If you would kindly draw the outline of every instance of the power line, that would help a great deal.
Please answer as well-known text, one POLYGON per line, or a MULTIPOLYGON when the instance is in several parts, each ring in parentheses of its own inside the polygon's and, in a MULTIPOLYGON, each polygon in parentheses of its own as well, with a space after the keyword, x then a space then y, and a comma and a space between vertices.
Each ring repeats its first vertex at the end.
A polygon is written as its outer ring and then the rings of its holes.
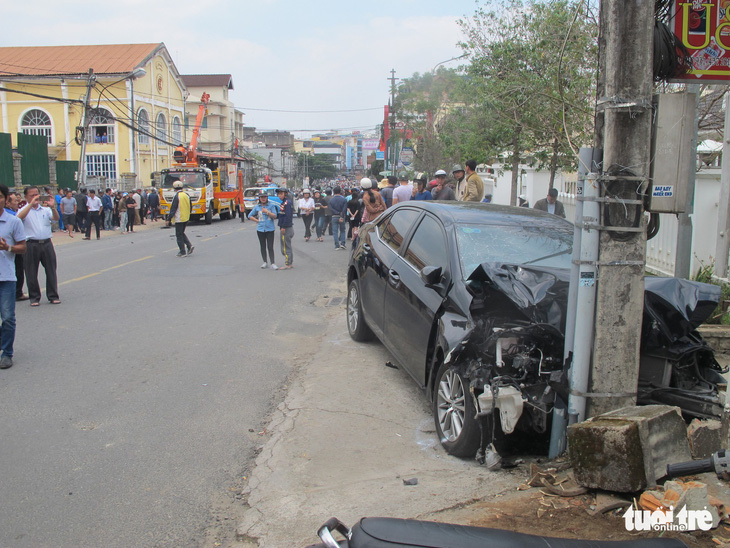
POLYGON ((303 113, 307 114, 316 113, 339 113, 360 112, 382 110, 382 107, 355 109, 333 110, 292 110, 270 109, 266 109, 243 107, 235 107, 243 110, 254 111, 288 113, 303 113))

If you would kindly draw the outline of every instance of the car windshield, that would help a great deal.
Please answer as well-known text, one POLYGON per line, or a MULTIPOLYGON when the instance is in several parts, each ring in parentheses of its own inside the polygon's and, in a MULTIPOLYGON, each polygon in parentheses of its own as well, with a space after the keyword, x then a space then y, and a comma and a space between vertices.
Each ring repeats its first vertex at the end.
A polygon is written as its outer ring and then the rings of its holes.
POLYGON ((462 270, 465 280, 481 263, 492 262, 565 268, 570 268, 572 251, 573 235, 571 228, 536 226, 496 225, 461 224, 456 227, 457 242, 462 270))
POLYGON ((258 196, 261 192, 261 188, 249 188, 244 191, 244 197, 249 198, 254 198, 258 196))
POLYGON ((173 184, 176 179, 180 180, 185 188, 203 188, 206 184, 205 173, 195 172, 175 172, 173 173, 166 173, 163 182, 163 188, 173 188, 173 184))

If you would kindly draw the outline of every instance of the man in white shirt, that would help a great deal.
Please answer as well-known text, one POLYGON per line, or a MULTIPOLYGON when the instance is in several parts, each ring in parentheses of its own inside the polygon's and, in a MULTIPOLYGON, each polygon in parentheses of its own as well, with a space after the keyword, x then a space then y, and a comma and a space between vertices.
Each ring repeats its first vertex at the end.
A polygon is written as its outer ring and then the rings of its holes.
POLYGON ((86 202, 87 202, 88 216, 86 228, 86 236, 82 239, 86 240, 90 240, 92 222, 96 226, 96 239, 100 240, 100 233, 101 215, 102 203, 99 197, 97 197, 94 189, 90 189, 86 202))
POLYGON ((0 185, 0 318, 2 322, 0 326, 0 348, 2 352, 0 359, 0 369, 6 369, 12 366, 13 348, 16 324, 15 317, 16 283, 15 256, 23 254, 26 248, 25 236, 22 223, 13 215, 5 209, 6 201, 9 195, 9 189, 4 185, 0 185))
POLYGON ((412 188, 409 184, 407 173, 403 172, 398 176, 400 186, 396 187, 393 191, 392 205, 410 200, 413 192, 412 188))
POLYGON ((58 212, 55 206, 55 201, 50 197, 45 206, 41 206, 39 191, 37 187, 29 187, 24 190, 26 206, 19 210, 17 216, 23 223, 26 237, 26 248, 24 266, 31 307, 36 307, 40 305, 41 293, 38 278, 39 264, 43 265, 46 277, 46 296, 51 304, 60 304, 57 282, 55 251, 51 239, 52 234, 51 223, 58 220, 58 212))

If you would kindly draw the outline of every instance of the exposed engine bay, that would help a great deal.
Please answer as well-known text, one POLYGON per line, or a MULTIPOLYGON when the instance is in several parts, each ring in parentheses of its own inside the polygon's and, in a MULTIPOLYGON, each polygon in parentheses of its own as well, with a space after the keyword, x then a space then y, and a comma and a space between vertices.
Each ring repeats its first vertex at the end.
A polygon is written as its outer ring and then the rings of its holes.
MULTIPOLYGON (((469 278, 466 285, 473 298, 471 309, 471 329, 466 338, 449 353, 445 362, 460 370, 468 381, 477 416, 483 424, 492 424, 486 440, 483 426, 482 452, 487 443, 493 442, 497 423, 504 434, 511 434, 517 430, 539 433, 547 432, 556 398, 561 397, 567 404, 569 363, 564 363, 564 336, 569 272, 562 269, 545 269, 515 265, 485 263, 479 266, 469 278)), ((686 419, 720 417, 725 401, 725 379, 711 349, 695 329, 715 310, 720 297, 720 287, 674 278, 646 277, 638 404, 656 403, 680 406, 686 419)))

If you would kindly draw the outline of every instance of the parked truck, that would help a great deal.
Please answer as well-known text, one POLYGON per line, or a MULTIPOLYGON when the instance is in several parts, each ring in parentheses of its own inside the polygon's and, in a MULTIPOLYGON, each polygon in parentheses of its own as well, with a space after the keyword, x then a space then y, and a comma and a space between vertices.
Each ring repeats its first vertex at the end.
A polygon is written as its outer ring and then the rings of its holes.
MULTIPOLYGON (((174 153, 174 162, 170 168, 162 169, 160 173, 161 184, 160 193, 160 213, 167 216, 175 193, 173 182, 179 179, 183 184, 184 191, 191 197, 191 221, 203 220, 210 225, 214 216, 218 215, 221 220, 234 218, 237 212, 243 210, 243 181, 239 171, 231 184, 224 184, 221 175, 221 168, 227 165, 225 160, 219 159, 214 160, 198 155, 197 148, 200 130, 210 96, 206 93, 203 93, 190 144, 186 147, 182 145, 177 147, 174 153)), ((224 177, 228 170, 223 170, 224 177)))

